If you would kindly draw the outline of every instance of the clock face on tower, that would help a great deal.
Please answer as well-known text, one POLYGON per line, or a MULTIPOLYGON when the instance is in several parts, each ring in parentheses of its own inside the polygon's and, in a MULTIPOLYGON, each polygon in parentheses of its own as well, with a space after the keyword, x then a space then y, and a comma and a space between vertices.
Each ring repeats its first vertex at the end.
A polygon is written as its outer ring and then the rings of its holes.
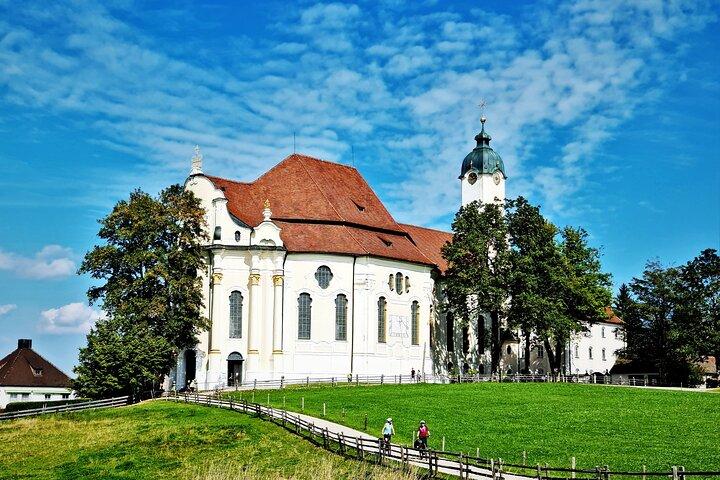
POLYGON ((498 169, 493 175, 493 180, 496 185, 498 185, 500 182, 502 178, 502 174, 498 169))
POLYGON ((476 183, 477 179, 478 178, 476 173, 475 172, 471 172, 468 176, 468 181, 470 185, 472 185, 476 183))

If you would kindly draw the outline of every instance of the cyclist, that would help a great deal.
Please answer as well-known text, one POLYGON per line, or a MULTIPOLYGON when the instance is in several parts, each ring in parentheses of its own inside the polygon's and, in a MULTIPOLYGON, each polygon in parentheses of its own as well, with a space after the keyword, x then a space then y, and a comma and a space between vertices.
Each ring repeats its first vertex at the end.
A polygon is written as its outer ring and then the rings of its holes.
POLYGON ((391 439, 395 432, 394 429, 392 418, 388 418, 382 430, 384 447, 389 453, 390 449, 391 439))
POLYGON ((420 422, 417 434, 418 443, 421 456, 424 456, 425 452, 427 449, 427 444, 430 433, 425 421, 424 420, 420 422))

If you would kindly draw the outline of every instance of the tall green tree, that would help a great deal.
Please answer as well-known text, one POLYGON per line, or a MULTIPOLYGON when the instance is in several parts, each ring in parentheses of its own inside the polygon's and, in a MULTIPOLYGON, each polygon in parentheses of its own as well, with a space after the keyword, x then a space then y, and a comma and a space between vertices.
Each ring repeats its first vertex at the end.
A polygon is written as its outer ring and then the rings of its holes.
POLYGON ((640 314, 638 304, 632 297, 630 287, 626 284, 622 284, 619 288, 617 296, 614 303, 614 312, 624 321, 624 329, 625 345, 624 349, 620 352, 621 356, 628 358, 642 358, 647 351, 649 342, 648 329, 640 314))
POLYGON ((589 323, 606 320, 605 308, 612 302, 611 275, 602 271, 599 250, 589 246, 586 232, 581 228, 565 227, 561 233, 561 240, 558 246, 562 263, 561 270, 552 272, 551 284, 559 287, 550 295, 557 294, 559 311, 553 312, 553 318, 541 331, 548 354, 548 359, 553 372, 560 372, 562 367, 562 355, 572 335, 586 329, 589 323))
POLYGON ((118 373, 116 364, 102 360, 106 355, 105 346, 123 347, 131 351, 136 348, 138 334, 148 345, 135 361, 128 355, 128 368, 151 372, 157 379, 169 371, 179 350, 195 346, 199 331, 208 327, 208 322, 201 314, 203 297, 198 273, 205 265, 202 242, 207 240, 204 222, 204 211, 196 197, 177 184, 162 191, 157 199, 139 190, 132 192, 129 199, 118 202, 109 215, 100 220, 99 236, 104 242, 87 253, 79 271, 101 281, 100 285, 91 287, 88 292, 90 303, 101 303, 108 318, 100 321, 88 337, 88 345, 81 350, 76 385, 81 394, 95 395, 99 392, 112 393, 106 388, 101 390, 95 382, 100 378, 106 378, 104 385, 117 385, 118 393, 127 392, 138 386, 118 373), (155 360, 147 362, 149 354, 155 360))
POLYGON ((508 323, 510 327, 520 329, 524 342, 524 363, 523 372, 528 373, 530 369, 530 353, 535 332, 546 331, 559 313, 561 307, 558 287, 560 273, 562 266, 561 256, 556 244, 557 228, 543 217, 538 206, 532 205, 523 197, 506 201, 508 230, 511 249, 510 254, 511 270, 509 286, 511 300, 508 312, 508 323))
POLYGON ((474 202, 462 207, 456 215, 452 225, 453 235, 452 241, 444 246, 442 252, 449 265, 444 284, 449 309, 466 325, 474 321, 477 325, 480 336, 479 347, 481 353, 485 348, 485 332, 483 314, 489 312, 491 319, 490 343, 491 347, 491 368, 494 373, 498 371, 500 352, 500 319, 508 300, 509 258, 507 225, 500 205, 474 202))

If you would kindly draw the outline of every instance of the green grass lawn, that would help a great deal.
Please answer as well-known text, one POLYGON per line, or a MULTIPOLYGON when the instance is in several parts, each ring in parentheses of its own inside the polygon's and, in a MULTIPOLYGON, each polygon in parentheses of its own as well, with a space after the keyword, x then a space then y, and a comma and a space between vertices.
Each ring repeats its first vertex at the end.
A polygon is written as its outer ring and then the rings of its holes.
POLYGON ((393 471, 362 464, 325 451, 277 426, 241 413, 207 407, 156 401, 129 407, 40 417, 0 423, 0 479, 171 479, 236 480, 255 478, 301 478, 314 479, 347 478, 411 478, 393 471))
MULTIPOLYGON (((688 392, 570 384, 535 384, 482 383, 476 384, 380 386, 355 386, 295 388, 255 393, 255 401, 266 403, 268 393, 273 406, 282 408, 284 396, 287 409, 299 411, 302 396, 305 400, 305 413, 322 416, 322 403, 326 402, 328 419, 362 430, 366 413, 368 417, 368 433, 379 435, 386 416, 394 418, 398 443, 408 443, 419 421, 427 420, 431 433, 431 447, 440 449, 442 436, 446 436, 446 449, 475 454, 478 447, 482 457, 502 458, 506 462, 520 463, 523 451, 527 452, 528 463, 548 463, 553 466, 569 466, 571 456, 576 456, 578 467, 591 468, 597 465, 609 465, 612 470, 638 471, 642 468, 669 470, 672 465, 682 465, 688 470, 720 470, 720 396, 716 393, 688 392)), ((241 396, 249 401, 253 394, 245 391, 241 396)), ((237 399, 241 394, 233 392, 237 399)))

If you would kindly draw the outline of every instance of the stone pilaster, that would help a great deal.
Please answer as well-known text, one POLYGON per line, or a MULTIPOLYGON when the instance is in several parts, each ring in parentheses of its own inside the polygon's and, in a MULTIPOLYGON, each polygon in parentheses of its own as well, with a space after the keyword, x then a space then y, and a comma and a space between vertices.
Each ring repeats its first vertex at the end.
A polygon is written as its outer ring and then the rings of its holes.
POLYGON ((260 276, 259 271, 253 270, 249 277, 249 285, 250 304, 248 350, 249 354, 258 353, 259 349, 261 329, 260 328, 260 305, 261 301, 260 280, 260 276))
POLYGON ((273 275, 273 296, 274 300, 273 307, 273 353, 282 353, 282 344, 283 314, 282 310, 283 306, 283 286, 284 278, 282 274, 273 275))

